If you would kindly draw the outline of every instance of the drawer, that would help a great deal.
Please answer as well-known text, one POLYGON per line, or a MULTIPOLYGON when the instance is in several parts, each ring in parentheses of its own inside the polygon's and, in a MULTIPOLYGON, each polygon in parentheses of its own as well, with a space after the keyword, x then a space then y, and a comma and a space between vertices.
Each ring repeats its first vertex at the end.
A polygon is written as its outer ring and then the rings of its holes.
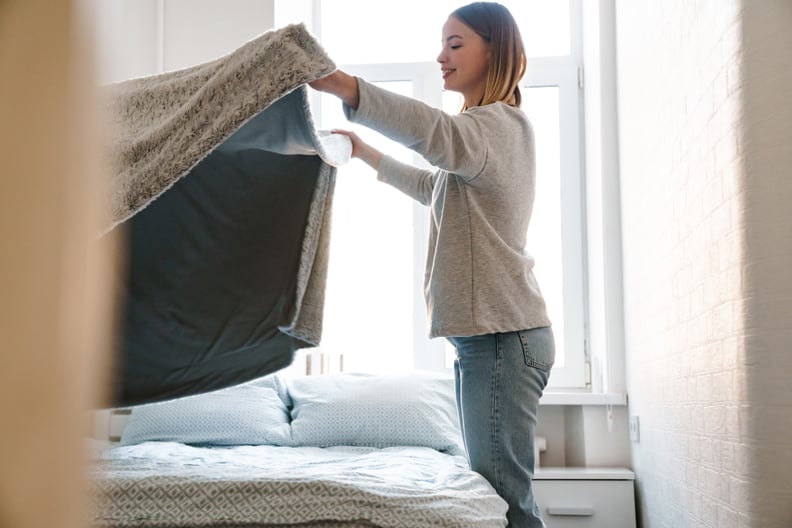
POLYGON ((636 524, 635 517, 633 480, 533 480, 534 494, 544 520, 548 528, 635 528, 636 524))

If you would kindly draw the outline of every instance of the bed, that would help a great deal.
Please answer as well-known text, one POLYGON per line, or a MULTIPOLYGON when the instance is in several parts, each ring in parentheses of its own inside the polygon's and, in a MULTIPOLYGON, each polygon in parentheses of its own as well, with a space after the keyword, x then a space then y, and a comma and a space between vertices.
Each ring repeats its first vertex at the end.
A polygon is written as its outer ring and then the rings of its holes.
POLYGON ((399 375, 336 374, 282 379, 276 373, 235 387, 195 396, 134 407, 119 442, 94 451, 96 463, 92 465, 94 493, 94 527, 275 527, 298 526, 337 527, 504 527, 507 506, 485 479, 468 468, 459 431, 452 378, 422 372, 399 375))

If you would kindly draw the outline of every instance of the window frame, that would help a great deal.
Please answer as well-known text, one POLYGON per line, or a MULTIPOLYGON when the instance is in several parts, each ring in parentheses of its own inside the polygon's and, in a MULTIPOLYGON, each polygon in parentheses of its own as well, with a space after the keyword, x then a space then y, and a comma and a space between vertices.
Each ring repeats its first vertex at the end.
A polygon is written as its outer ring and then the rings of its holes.
POLYGON ((549 390, 586 391, 591 390, 591 359, 588 343, 588 324, 586 271, 587 267, 586 235, 585 182, 583 147, 584 134, 583 101, 583 63, 582 6, 580 0, 569 0, 570 54, 565 56, 541 57, 529 58, 525 75, 521 82, 521 88, 556 87, 559 91, 559 114, 561 193, 561 201, 564 205, 561 214, 563 282, 565 364, 554 367, 548 386, 549 390))

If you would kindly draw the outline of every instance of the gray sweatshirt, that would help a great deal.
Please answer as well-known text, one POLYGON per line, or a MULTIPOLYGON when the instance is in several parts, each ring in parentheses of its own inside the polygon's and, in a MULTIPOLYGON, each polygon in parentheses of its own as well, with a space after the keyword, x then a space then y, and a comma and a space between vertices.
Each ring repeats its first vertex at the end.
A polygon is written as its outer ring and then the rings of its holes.
POLYGON ((424 283, 430 337, 467 336, 528 329, 550 325, 545 304, 533 273, 534 260, 524 249, 535 196, 535 153, 532 127, 522 110, 500 103, 472 108, 458 115, 451 115, 410 98, 395 94, 358 79, 360 101, 357 111, 345 105, 344 110, 349 120, 369 127, 417 152, 439 170, 432 172, 402 163, 389 156, 383 157, 377 177, 431 208, 430 232, 424 283))

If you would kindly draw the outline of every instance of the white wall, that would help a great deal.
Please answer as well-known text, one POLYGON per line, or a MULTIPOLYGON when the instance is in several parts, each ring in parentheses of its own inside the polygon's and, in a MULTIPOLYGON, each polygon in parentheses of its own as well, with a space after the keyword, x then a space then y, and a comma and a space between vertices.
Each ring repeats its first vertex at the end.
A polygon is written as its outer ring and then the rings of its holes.
POLYGON ((243 43, 272 28, 274 19, 273 0, 225 0, 221 2, 214 0, 164 0, 163 63, 165 70, 182 68, 212 59, 233 51, 243 43))
POLYGON ((789 58, 792 4, 784 0, 707 0, 699 2, 684 0, 618 0, 617 5, 617 46, 625 304, 625 334, 630 412, 640 417, 641 439, 633 448, 633 467, 637 474, 638 510, 642 527, 787 527, 792 525, 792 493, 787 482, 792 459, 792 407, 788 382, 792 369, 789 352, 792 299, 788 270, 792 268, 790 195, 792 168, 790 121, 792 76, 789 58))
POLYGON ((102 84, 157 73, 160 52, 158 16, 159 12, 157 0, 115 0, 111 1, 91 0, 96 19, 97 41, 97 63, 99 79, 102 84))
POLYGON ((153 0, 92 0, 97 17, 100 80, 105 83, 182 68, 211 60, 232 51, 248 40, 274 27, 274 0, 153 0))

